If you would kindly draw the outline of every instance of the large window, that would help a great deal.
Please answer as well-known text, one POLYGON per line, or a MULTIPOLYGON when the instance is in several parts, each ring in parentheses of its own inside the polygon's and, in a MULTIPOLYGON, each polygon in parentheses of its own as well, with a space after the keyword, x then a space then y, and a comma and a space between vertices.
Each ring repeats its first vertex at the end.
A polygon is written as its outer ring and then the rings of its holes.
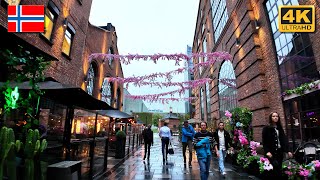
MULTIPOLYGON (((202 51, 203 53, 207 53, 207 40, 205 37, 202 43, 202 51)), ((207 57, 204 57, 203 60, 203 62, 206 62, 207 61, 207 57)))
POLYGON ((210 98, 211 100, 210 91, 210 84, 208 81, 206 84, 206 102, 207 116, 207 120, 208 122, 211 118, 211 109, 210 98))
MULTIPOLYGON (((110 68, 112 68, 113 58, 114 57, 110 57, 108 60, 108 65, 109 63, 110 68)), ((114 52, 112 48, 110 47, 108 51, 108 54, 114 54, 114 52)))
POLYGON ((278 7, 282 5, 298 5, 298 0, 280 0, 276 1, 272 0, 266 1, 266 6, 268 13, 271 25, 275 46, 277 53, 277 58, 279 66, 281 80, 282 90, 292 89, 299 86, 304 83, 309 82, 316 79, 319 79, 319 74, 317 71, 312 48, 308 33, 283 33, 279 32, 278 27, 278 7))
POLYGON ((95 71, 93 65, 91 64, 88 70, 87 79, 87 92, 89 95, 93 95, 94 86, 95 82, 95 71))
POLYGON ((101 91, 102 96, 101 100, 105 102, 109 105, 111 106, 112 104, 111 105, 112 99, 112 86, 111 82, 108 82, 107 78, 105 78, 102 85, 102 93, 101 91))
POLYGON ((229 61, 225 61, 222 65, 219 74, 219 82, 218 86, 219 92, 218 91, 219 97, 219 102, 220 118, 222 116, 227 109, 229 111, 233 109, 237 106, 237 96, 236 83, 236 79, 233 67, 231 62, 229 61))
POLYGON ((57 18, 59 15, 59 11, 57 7, 56 7, 52 1, 49 1, 48 5, 45 11, 45 29, 44 33, 41 34, 49 40, 51 40, 53 28, 57 18))
POLYGON ((213 25, 214 31, 214 38, 215 42, 219 39, 220 35, 221 34, 224 27, 228 19, 228 17, 226 5, 226 0, 211 0, 212 10, 213 25))
POLYGON ((68 56, 70 56, 70 53, 72 45, 73 39, 75 34, 75 30, 72 26, 72 25, 68 23, 67 28, 65 32, 65 35, 63 41, 62 52, 68 56))
POLYGON ((203 88, 200 88, 200 106, 201 118, 199 119, 204 120, 204 108, 203 93, 203 88))

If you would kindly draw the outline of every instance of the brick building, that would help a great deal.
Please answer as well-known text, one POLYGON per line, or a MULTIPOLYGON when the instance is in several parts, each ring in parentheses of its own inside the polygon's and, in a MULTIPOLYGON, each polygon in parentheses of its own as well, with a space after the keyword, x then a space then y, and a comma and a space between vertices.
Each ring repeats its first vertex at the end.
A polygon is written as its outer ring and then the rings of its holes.
MULTIPOLYGON (((28 51, 33 55, 38 56, 42 56, 51 63, 49 67, 45 72, 45 76, 50 77, 63 84, 78 87, 87 92, 83 94, 80 98, 89 94, 95 98, 89 98, 93 102, 101 102, 93 99, 97 99, 105 102, 112 107, 122 110, 123 103, 123 85, 108 82, 108 77, 123 77, 122 68, 120 62, 111 58, 107 59, 96 59, 88 60, 91 53, 105 53, 118 54, 117 41, 117 35, 114 27, 111 23, 107 23, 106 26, 98 27, 89 23, 89 18, 92 2, 92 0, 69 0, 65 1, 57 0, 27 0, 15 1, 19 4, 26 5, 45 5, 45 33, 7 33, 7 1, 1 0, 0 13, 0 37, 1 41, 0 48, 1 51, 8 49, 14 54, 19 47, 23 47, 23 50, 28 51)), ((39 125, 44 130, 40 134, 48 140, 48 147, 45 155, 49 164, 56 163, 65 160, 78 160, 82 161, 82 166, 81 173, 84 178, 91 178, 104 170, 108 164, 104 164, 105 155, 106 135, 109 134, 115 123, 110 117, 96 114, 83 108, 62 104, 54 99, 41 98, 40 106, 39 125)), ((8 80, 9 70, 4 58, 0 58, 0 82, 8 80)), ((12 127, 7 123, 13 119, 5 119, 5 126, 12 127)), ((65 94, 62 98, 69 98, 65 94)), ((90 105, 90 101, 86 104, 90 105)))
MULTIPOLYGON (((311 0, 307 1, 287 0, 272 1, 268 0, 241 0, 237 1, 217 0, 200 0, 192 51, 193 53, 223 51, 229 52, 232 56, 232 61, 219 62, 208 68, 199 69, 195 75, 195 79, 209 77, 213 79, 212 83, 194 90, 199 98, 196 103, 196 118, 208 121, 216 121, 224 117, 224 111, 232 109, 237 106, 249 108, 253 113, 253 127, 255 140, 261 141, 261 134, 263 126, 268 124, 268 116, 270 112, 279 112, 282 122, 288 133, 290 141, 298 143, 298 141, 319 138, 320 134, 316 132, 319 127, 320 109, 320 91, 315 89, 302 95, 280 96, 286 89, 293 89, 300 86, 301 84, 319 80, 320 64, 320 33, 319 29, 320 16, 319 1, 311 0), (316 33, 279 33, 278 28, 277 16, 278 6, 283 4, 292 5, 303 4, 314 5, 316 10, 316 33), (315 133, 308 133, 310 128, 315 133)), ((207 60, 204 58, 194 59, 194 64, 207 60)))
MULTIPOLYGON (((122 97, 123 89, 122 85, 114 84, 108 84, 106 77, 123 77, 120 61, 96 59, 91 62, 88 61, 90 53, 118 53, 117 44, 117 36, 114 27, 109 23, 104 27, 97 27, 89 23, 89 17, 91 8, 92 0, 85 1, 77 0, 62 1, 56 0, 37 0, 39 1, 23 0, 19 4, 30 4, 45 5, 45 17, 46 31, 43 33, 7 33, 7 6, 6 2, 2 0, 0 10, 0 34, 1 38, 5 43, 1 43, 1 47, 14 49, 19 45, 33 52, 44 55, 49 61, 53 60, 46 72, 46 76, 51 77, 62 83, 80 87, 98 99, 107 100, 111 106, 122 109, 122 97)), ((0 78, 1 82, 6 80, 6 70, 5 62, 0 61, 1 69, 0 78)))

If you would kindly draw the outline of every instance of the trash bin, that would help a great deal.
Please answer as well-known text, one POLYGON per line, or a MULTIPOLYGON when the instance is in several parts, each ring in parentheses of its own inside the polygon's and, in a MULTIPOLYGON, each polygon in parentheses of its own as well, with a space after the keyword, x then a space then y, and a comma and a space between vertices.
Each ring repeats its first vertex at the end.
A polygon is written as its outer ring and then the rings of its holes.
POLYGON ((47 173, 47 179, 50 180, 58 180, 56 179, 65 180, 80 180, 81 178, 81 161, 64 161, 54 164, 48 166, 47 173))

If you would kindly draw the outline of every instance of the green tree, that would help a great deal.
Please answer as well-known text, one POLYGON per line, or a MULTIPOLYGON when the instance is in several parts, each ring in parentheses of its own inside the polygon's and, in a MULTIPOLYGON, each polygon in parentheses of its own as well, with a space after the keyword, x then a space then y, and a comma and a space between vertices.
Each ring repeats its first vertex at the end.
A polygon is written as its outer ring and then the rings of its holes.
POLYGON ((152 113, 142 112, 140 113, 135 113, 133 114, 138 115, 138 119, 142 121, 143 123, 147 125, 148 124, 152 124, 152 113))
MULTIPOLYGON (((26 119, 27 123, 24 127, 28 129, 31 128, 35 128, 39 125, 38 116, 37 118, 38 113, 39 99, 43 92, 39 88, 37 83, 44 81, 45 77, 44 72, 50 63, 41 55, 37 54, 33 54, 29 51, 25 49, 21 46, 18 46, 18 48, 14 50, 14 52, 7 49, 0 49, 0 57, 5 61, 7 66, 9 70, 9 80, 19 82, 28 81, 31 88, 27 97, 19 97, 18 106, 19 109, 26 112, 26 119)), ((9 113, 11 110, 6 109, 5 113, 9 113)))
POLYGON ((159 125, 159 119, 162 119, 163 117, 163 115, 156 113, 155 112, 152 116, 152 119, 153 125, 158 127, 159 125))

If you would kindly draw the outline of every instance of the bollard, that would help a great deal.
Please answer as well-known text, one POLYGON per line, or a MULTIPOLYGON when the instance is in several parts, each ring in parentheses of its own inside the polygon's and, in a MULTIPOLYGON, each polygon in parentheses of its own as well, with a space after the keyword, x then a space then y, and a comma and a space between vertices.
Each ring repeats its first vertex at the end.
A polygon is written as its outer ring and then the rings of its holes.
POLYGON ((127 154, 129 154, 130 150, 130 145, 131 139, 129 134, 128 139, 129 139, 128 152, 127 154))
POLYGON ((134 144, 135 134, 133 134, 133 140, 132 147, 132 151, 134 148, 134 144))
POLYGON ((139 137, 139 134, 137 134, 137 143, 136 147, 138 148, 139 144, 138 146, 139 137))

